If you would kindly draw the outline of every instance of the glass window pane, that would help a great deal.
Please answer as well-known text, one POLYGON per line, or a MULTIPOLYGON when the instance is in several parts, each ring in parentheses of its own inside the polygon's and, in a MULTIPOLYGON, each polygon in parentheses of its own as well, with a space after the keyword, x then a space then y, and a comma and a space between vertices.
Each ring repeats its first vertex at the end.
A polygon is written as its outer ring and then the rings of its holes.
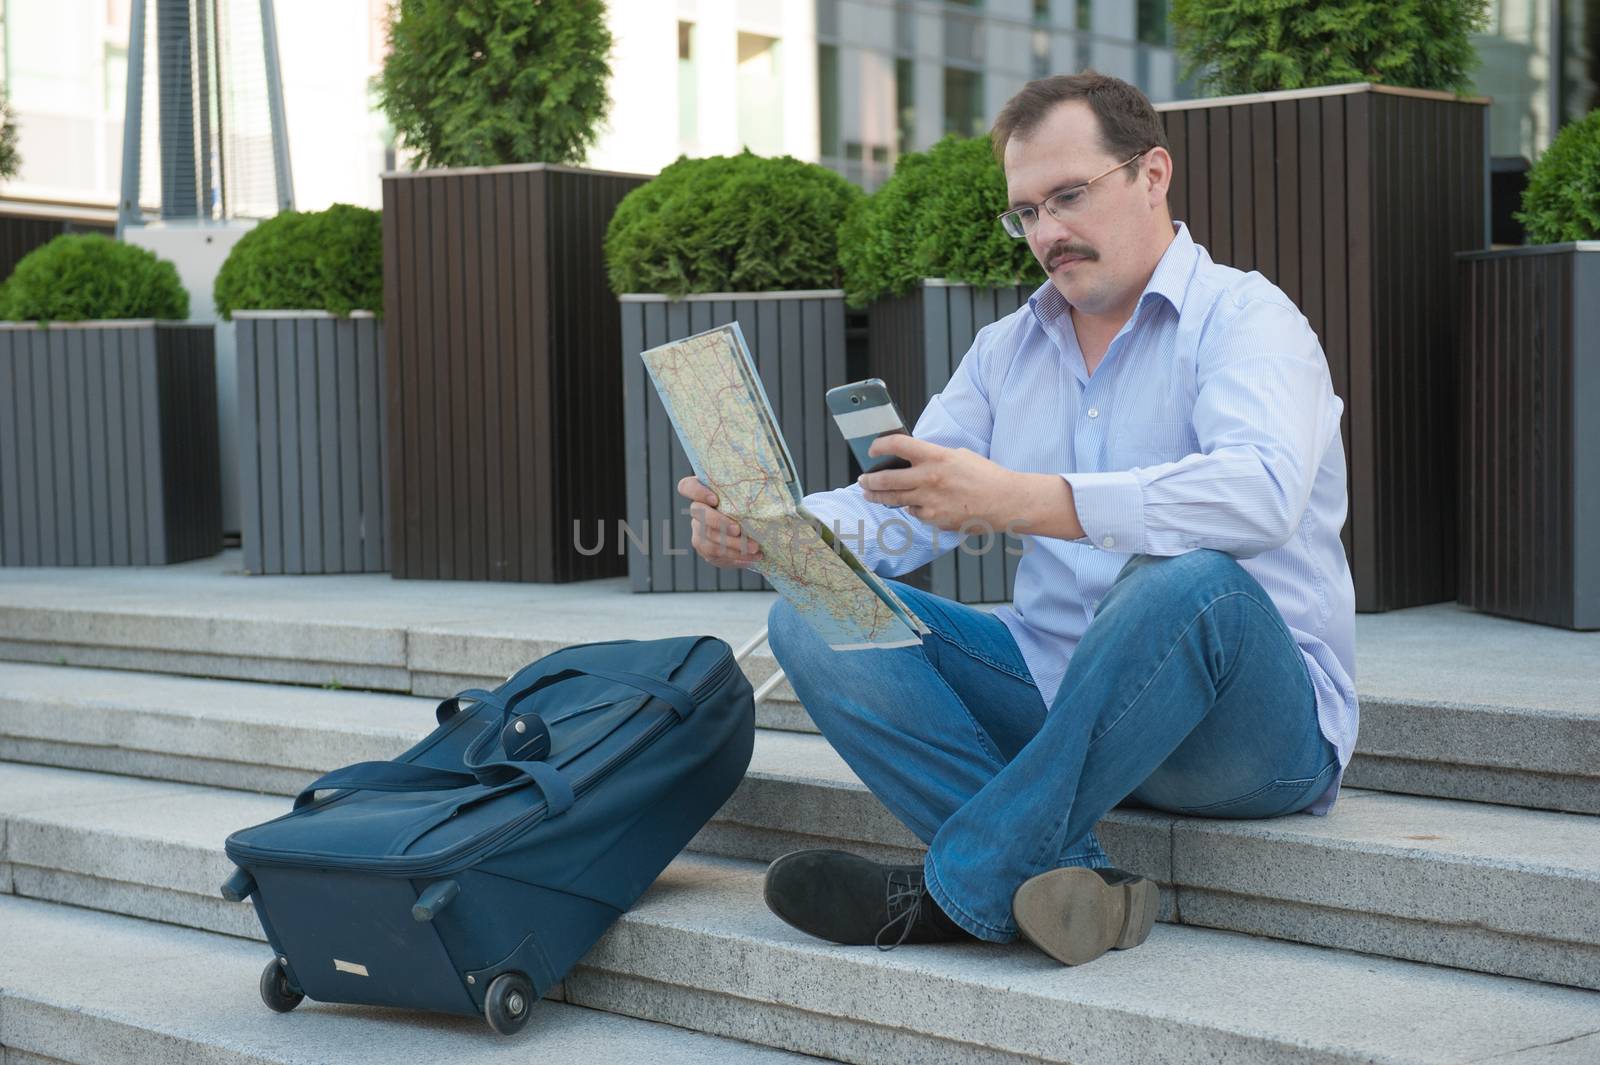
POLYGON ((974 71, 952 68, 944 68, 944 103, 943 128, 945 133, 956 133, 963 136, 980 136, 987 130, 982 104, 983 74, 974 71))
POLYGON ((897 154, 903 155, 914 150, 916 111, 914 66, 910 59, 896 59, 897 154))
POLYGON ((818 81, 820 153, 823 157, 836 158, 840 155, 840 102, 838 48, 834 45, 818 45, 818 81))

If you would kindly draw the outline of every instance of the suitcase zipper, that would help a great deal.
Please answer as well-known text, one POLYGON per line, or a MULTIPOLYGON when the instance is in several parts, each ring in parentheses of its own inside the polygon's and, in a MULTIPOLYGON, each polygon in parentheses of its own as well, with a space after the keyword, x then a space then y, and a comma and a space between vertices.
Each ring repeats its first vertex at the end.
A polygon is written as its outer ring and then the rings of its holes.
MULTIPOLYGON (((319 865, 311 855, 298 859, 278 852, 260 853, 249 847, 237 847, 238 856, 258 865, 281 865, 358 870, 379 875, 391 873, 420 878, 442 875, 472 861, 479 852, 492 850, 505 840, 522 831, 531 823, 542 820, 548 805, 542 802, 486 835, 464 841, 451 850, 426 862, 406 858, 344 859, 332 865, 324 861, 319 865)), ((574 783, 574 799, 582 797, 620 764, 634 757, 678 721, 676 713, 670 710, 624 749, 574 783)), ((724 682, 737 668, 736 661, 730 653, 691 690, 691 697, 697 704, 703 696, 724 682)))

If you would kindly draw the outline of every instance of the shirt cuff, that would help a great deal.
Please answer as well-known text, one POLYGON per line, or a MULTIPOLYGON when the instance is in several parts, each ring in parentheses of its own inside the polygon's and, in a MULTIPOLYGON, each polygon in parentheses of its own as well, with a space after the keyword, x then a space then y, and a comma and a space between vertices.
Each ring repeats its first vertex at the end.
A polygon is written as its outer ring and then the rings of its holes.
POLYGON ((1142 553, 1145 545, 1142 485, 1131 471, 1061 474, 1072 489, 1076 511, 1088 543, 1096 548, 1126 553, 1142 553))

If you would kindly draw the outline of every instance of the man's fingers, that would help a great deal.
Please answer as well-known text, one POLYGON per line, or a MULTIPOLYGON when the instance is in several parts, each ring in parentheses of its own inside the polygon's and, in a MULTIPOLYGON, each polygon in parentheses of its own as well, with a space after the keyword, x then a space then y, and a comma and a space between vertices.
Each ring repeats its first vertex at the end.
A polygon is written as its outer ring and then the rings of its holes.
POLYGON ((869 455, 876 457, 894 455, 904 458, 914 463, 928 459, 948 449, 936 444, 916 438, 906 433, 893 433, 877 437, 869 447, 869 455))
POLYGON ((695 502, 689 507, 692 520, 692 546, 698 555, 713 565, 747 567, 761 557, 759 545, 753 540, 745 536, 738 522, 699 502, 695 502))
POLYGON ((858 479, 863 489, 876 492, 905 491, 919 487, 925 481, 925 472, 915 467, 900 469, 894 469, 865 473, 858 479))
POLYGON ((691 517, 709 529, 734 537, 739 537, 743 533, 737 521, 723 514, 714 508, 699 502, 693 502, 690 507, 691 517))
POLYGON ((688 475, 681 479, 677 486, 678 493, 691 501, 703 503, 710 507, 716 507, 719 501, 715 493, 694 475, 688 475))

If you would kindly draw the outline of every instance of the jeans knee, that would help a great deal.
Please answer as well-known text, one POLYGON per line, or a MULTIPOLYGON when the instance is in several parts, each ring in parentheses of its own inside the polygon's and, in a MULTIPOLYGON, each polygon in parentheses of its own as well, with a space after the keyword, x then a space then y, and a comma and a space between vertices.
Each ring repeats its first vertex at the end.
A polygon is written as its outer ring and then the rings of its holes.
POLYGON ((1259 585, 1232 556, 1210 549, 1198 549, 1181 555, 1171 556, 1136 556, 1127 563, 1114 581, 1105 603, 1108 608, 1112 597, 1138 602, 1158 612, 1171 605, 1190 600, 1199 592, 1211 599, 1225 592, 1239 590, 1264 595, 1259 585))
POLYGON ((788 600, 780 596, 769 609, 767 625, 768 629, 767 642, 775 658, 784 661, 793 661, 802 653, 807 643, 816 639, 815 635, 810 626, 788 600))

